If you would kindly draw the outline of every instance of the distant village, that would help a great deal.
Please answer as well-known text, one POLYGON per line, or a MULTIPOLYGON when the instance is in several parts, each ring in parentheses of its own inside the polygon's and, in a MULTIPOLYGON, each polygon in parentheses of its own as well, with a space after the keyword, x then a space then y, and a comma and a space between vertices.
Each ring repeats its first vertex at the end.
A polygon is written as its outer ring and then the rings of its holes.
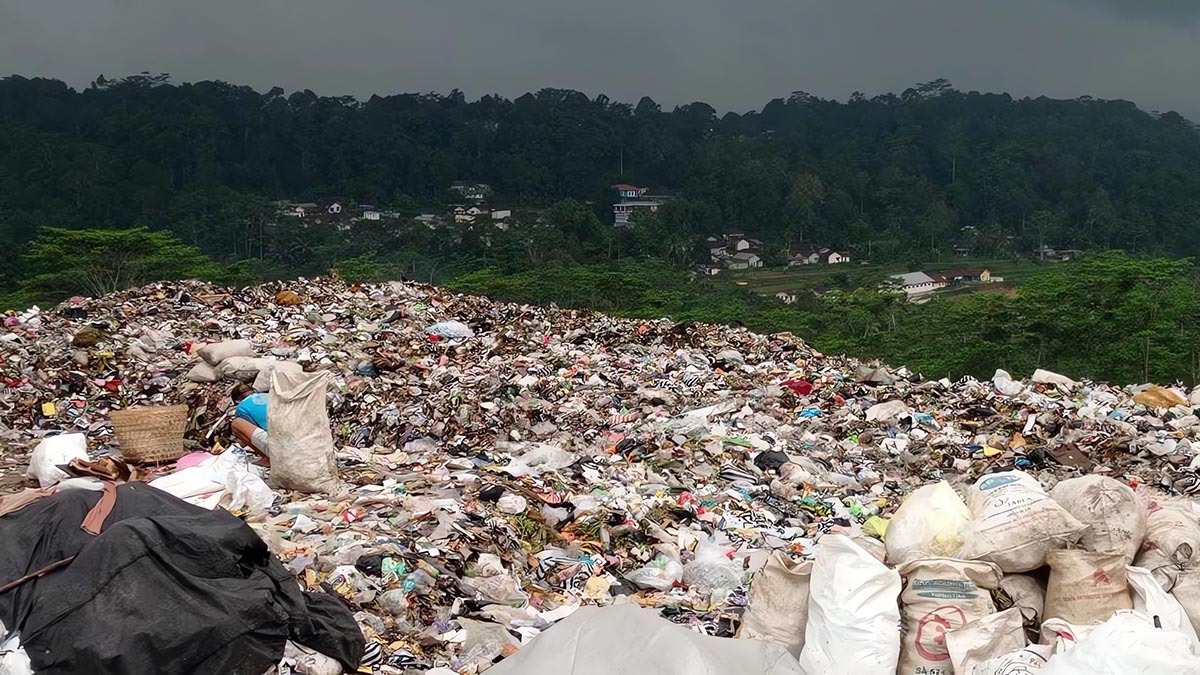
MULTIPOLYGON (((710 261, 695 267, 695 273, 705 276, 715 276, 726 270, 738 271, 762 268, 767 257, 782 259, 788 267, 818 265, 842 265, 852 261, 850 252, 812 242, 795 242, 773 255, 766 250, 764 242, 736 228, 704 239, 710 261)), ((448 225, 467 226, 487 224, 500 231, 507 231, 514 221, 514 208, 488 205, 494 192, 489 184, 456 180, 448 188, 458 201, 439 212, 422 213, 410 219, 415 223, 435 230, 448 225)), ((356 223, 403 219, 402 214, 346 199, 332 199, 322 202, 276 202, 278 216, 298 219, 305 224, 334 225, 339 231, 349 231, 356 223)), ((903 292, 914 303, 926 302, 937 291, 970 285, 999 283, 1005 281, 984 267, 921 270, 890 276, 882 288, 903 292)), ((656 213, 673 198, 669 193, 651 194, 648 188, 625 183, 612 185, 615 201, 612 205, 612 222, 614 227, 627 227, 646 215, 656 213)), ((1034 254, 1045 261, 1067 261, 1081 252, 1044 246, 1034 254)), ((544 223, 545 209, 520 209, 523 222, 544 223)), ((798 300, 797 291, 788 289, 774 294, 780 301, 791 305, 798 300)), ((964 256, 969 255, 969 248, 955 244, 954 253, 964 256)))

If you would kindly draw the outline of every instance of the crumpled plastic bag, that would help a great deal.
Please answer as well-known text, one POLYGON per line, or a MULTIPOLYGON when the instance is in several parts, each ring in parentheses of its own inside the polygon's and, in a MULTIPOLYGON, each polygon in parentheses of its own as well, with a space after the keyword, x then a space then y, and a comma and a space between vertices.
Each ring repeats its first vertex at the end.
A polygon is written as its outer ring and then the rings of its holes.
POLYGON ((726 551, 721 546, 703 539, 697 547, 694 559, 683 566, 682 581, 689 586, 711 594, 716 599, 723 599, 744 582, 744 568, 742 562, 733 560, 726 555, 726 551))
POLYGON ((450 320, 436 323, 425 328, 424 331, 427 335, 432 335, 443 339, 452 340, 462 340, 474 337, 475 333, 470 327, 458 321, 450 320))
POLYGON ((909 413, 907 405, 901 400, 893 400, 876 404, 867 409, 865 417, 867 421, 885 421, 894 420, 909 413))
POLYGON ((490 663, 508 649, 515 651, 519 644, 503 626, 494 623, 477 621, 460 617, 458 621, 465 632, 465 637, 463 641, 459 655, 462 660, 469 663, 490 663))
POLYGON ((971 514, 965 503, 945 480, 934 484, 921 487, 906 498, 888 524, 884 539, 887 550, 887 562, 896 565, 919 558, 944 557, 956 558, 970 532, 971 514))
POLYGON ((627 580, 642 588, 648 588, 661 591, 665 591, 682 581, 683 573, 683 566, 676 560, 661 554, 645 566, 632 570, 624 575, 627 580))
POLYGON ((0 675, 34 675, 31 662, 16 633, 6 637, 4 626, 0 623, 0 675))
POLYGON ((274 501, 275 495, 262 478, 255 474, 245 471, 231 471, 226 474, 223 488, 228 492, 230 502, 228 507, 230 511, 239 511, 243 509, 253 515, 264 513, 270 508, 274 501))
POLYGON ((287 665, 295 675, 342 675, 343 669, 341 665, 337 660, 323 654, 316 650, 300 645, 288 640, 285 645, 282 663, 287 665))
POLYGON ((81 433, 59 435, 45 438, 37 445, 32 454, 26 476, 37 480, 41 488, 49 487, 67 478, 68 474, 57 467, 69 463, 75 459, 88 460, 86 435, 81 433))
POLYGON ((555 446, 546 444, 537 444, 520 456, 514 456, 512 460, 503 470, 514 477, 523 477, 529 475, 537 476, 547 472, 563 469, 575 463, 578 458, 574 455, 555 446))
POLYGON ((1145 674, 1200 675, 1200 657, 1191 641, 1181 633, 1156 628, 1148 618, 1137 612, 1131 610, 1118 613, 1093 630, 1066 653, 1056 653, 1041 671, 1041 675, 1095 675, 1106 673, 1129 675, 1145 674))
POLYGON ((897 600, 901 591, 901 577, 895 572, 845 535, 829 534, 821 538, 811 581, 805 644, 800 660, 800 669, 809 675, 842 675, 846 673, 896 673, 900 652, 900 612, 897 600))
POLYGON ((1002 369, 998 369, 993 376, 992 381, 994 387, 996 391, 1007 396, 1015 397, 1021 394, 1025 389, 1025 385, 1018 381, 1014 381, 1010 374, 1006 371, 1002 369))
POLYGON ((1163 629, 1177 632, 1187 636, 1193 645, 1200 651, 1200 640, 1184 608, 1176 598, 1164 590, 1149 570, 1137 567, 1129 566, 1126 570, 1134 610, 1141 612, 1150 617, 1157 617, 1163 629))

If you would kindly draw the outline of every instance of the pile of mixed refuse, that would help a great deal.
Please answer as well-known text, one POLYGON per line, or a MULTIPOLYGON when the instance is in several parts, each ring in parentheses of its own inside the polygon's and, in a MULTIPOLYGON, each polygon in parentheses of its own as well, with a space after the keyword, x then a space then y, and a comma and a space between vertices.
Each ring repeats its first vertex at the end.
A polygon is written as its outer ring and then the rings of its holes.
POLYGON ((1200 513, 1187 495, 1200 490, 1199 391, 1152 385, 1117 387, 1040 371, 1024 381, 999 370, 990 381, 931 379, 899 369, 819 353, 794 336, 689 322, 621 319, 590 312, 501 303, 413 283, 361 284, 304 279, 237 290, 193 282, 168 283, 6 315, 0 337, 0 549, 0 675, 41 671, 379 673, 745 673, 985 675, 1163 672, 1200 673, 1200 513), (183 406, 181 457, 155 464, 122 461, 123 437, 110 415, 151 406, 183 406), (253 442, 231 432, 235 387, 262 395, 267 411, 253 442))

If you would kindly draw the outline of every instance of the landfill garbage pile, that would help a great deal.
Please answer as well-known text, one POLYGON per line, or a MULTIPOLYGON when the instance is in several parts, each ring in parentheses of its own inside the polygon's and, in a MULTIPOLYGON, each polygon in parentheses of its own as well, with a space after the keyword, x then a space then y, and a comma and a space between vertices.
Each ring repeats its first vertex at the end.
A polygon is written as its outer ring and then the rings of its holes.
MULTIPOLYGON (((1152 385, 1117 387, 1039 371, 1025 381, 998 370, 993 380, 928 380, 908 371, 819 353, 792 334, 761 335, 725 325, 620 319, 592 312, 507 304, 408 282, 371 285, 304 279, 237 290, 193 282, 165 283, 6 316, 0 336, 0 491, 19 497, 121 454, 109 413, 136 406, 186 404, 186 455, 173 465, 103 468, 119 480, 142 480, 197 505, 223 507, 249 524, 305 590, 337 594, 350 607, 367 642, 361 673, 479 672, 496 666, 531 642, 557 639, 552 626, 583 607, 635 604, 708 639, 744 637, 773 650, 752 657, 783 673, 977 673, 1097 671, 1109 642, 1086 635, 1149 630, 1150 651, 1153 666, 1194 673, 1200 590, 1200 520, 1187 495, 1200 489, 1197 443, 1199 392, 1152 385), (273 384, 323 372, 335 475, 310 493, 284 488, 230 435, 231 387, 239 381, 274 396, 273 384)), ((289 654, 294 672, 305 672, 303 655, 289 654)), ((592 634, 576 620, 571 635, 592 634)), ((593 634, 612 636, 612 620, 593 634)), ((287 457, 270 456, 276 474, 287 457)), ((522 672, 539 672, 533 655, 522 672)))

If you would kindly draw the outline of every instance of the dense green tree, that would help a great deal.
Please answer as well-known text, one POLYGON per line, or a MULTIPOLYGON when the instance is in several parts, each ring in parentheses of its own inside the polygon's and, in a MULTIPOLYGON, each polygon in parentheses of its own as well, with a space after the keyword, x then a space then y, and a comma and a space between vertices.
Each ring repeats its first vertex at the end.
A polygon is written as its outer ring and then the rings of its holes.
POLYGON ((100 295, 141 285, 151 281, 187 278, 215 278, 221 276, 221 270, 196 248, 183 243, 171 233, 152 231, 144 227, 122 230, 70 230, 45 227, 31 244, 25 257, 29 274, 23 285, 23 291, 37 296, 61 299, 76 294, 100 295))

